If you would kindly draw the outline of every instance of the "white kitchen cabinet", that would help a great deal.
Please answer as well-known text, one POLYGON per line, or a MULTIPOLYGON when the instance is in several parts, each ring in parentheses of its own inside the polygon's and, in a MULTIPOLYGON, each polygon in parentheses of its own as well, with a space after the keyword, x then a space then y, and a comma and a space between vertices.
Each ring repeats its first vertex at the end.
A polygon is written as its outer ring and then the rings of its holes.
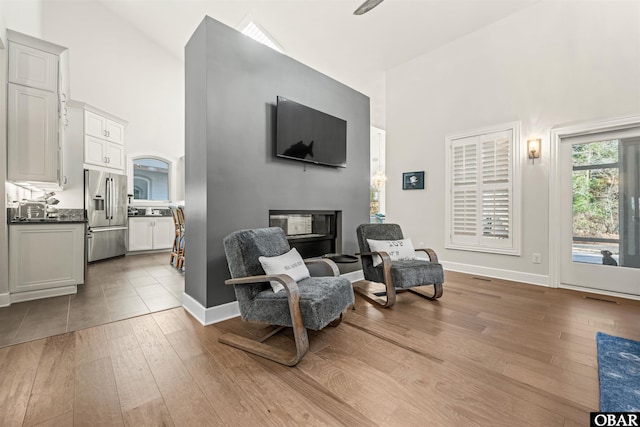
POLYGON ((107 166, 110 168, 114 168, 120 170, 124 173, 125 165, 125 157, 124 146, 120 144, 114 143, 107 141, 105 146, 107 162, 107 166))
POLYGON ((124 145, 124 125, 111 120, 107 120, 105 128, 106 136, 107 141, 117 144, 124 145))
POLYGON ((53 92, 57 92, 58 74, 58 56, 52 53, 24 45, 13 42, 9 42, 9 69, 8 78, 9 82, 21 85, 53 92))
POLYGON ((90 169, 96 169, 111 172, 126 174, 125 167, 124 130, 127 122, 87 104, 76 101, 70 101, 66 104, 68 121, 67 132, 67 138, 74 141, 80 140, 84 148, 84 167, 90 169))
POLYGON ((14 182, 28 182, 36 185, 40 188, 61 188, 65 183, 65 174, 63 170, 64 144, 60 136, 64 126, 62 94, 59 90, 67 90, 67 76, 61 66, 66 70, 66 48, 23 34, 7 30, 8 45, 7 130, 7 180, 14 182))
POLYGON ((10 224, 9 229, 9 289, 12 296, 12 301, 19 301, 69 293, 75 293, 75 286, 84 282, 84 235, 85 225, 81 223, 41 223, 37 224, 10 224), (66 288, 66 292, 62 289, 57 288, 66 288))
POLYGON ((50 92, 10 83, 8 87, 8 123, 8 176, 11 181, 59 182, 60 157, 57 133, 58 120, 57 115, 57 94, 50 92))
POLYGON ((98 138, 117 144, 124 144, 124 125, 108 118, 95 113, 91 111, 85 110, 85 134, 91 136, 98 138))
POLYGON ((99 166, 123 170, 125 161, 124 146, 107 141, 103 139, 96 138, 91 136, 85 135, 84 156, 84 163, 99 166))
POLYGON ((153 250, 168 249, 172 247, 175 234, 175 229, 172 217, 131 217, 129 220, 129 251, 153 250))

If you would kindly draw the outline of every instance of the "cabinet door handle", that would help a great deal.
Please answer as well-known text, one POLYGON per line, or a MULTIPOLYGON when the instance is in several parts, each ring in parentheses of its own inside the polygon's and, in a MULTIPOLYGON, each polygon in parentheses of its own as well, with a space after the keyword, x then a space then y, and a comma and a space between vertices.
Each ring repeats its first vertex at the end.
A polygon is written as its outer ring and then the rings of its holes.
POLYGON ((110 157, 107 157, 107 163, 110 163, 110 157))
POLYGON ((103 134, 106 138, 107 134, 107 131, 105 130, 104 129, 103 134))

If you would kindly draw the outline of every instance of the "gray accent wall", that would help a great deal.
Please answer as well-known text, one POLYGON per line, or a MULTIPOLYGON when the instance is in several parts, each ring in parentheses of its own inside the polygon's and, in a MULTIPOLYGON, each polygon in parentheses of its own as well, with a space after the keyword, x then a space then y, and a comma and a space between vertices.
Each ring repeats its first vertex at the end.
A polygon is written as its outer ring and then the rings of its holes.
POLYGON ((243 35, 237 31, 207 16, 196 30, 186 46, 186 107, 185 188, 187 259, 185 292, 205 307, 211 307, 234 301, 233 287, 224 286, 224 280, 230 277, 222 244, 223 237, 235 230, 268 226, 268 210, 333 210, 342 212, 342 253, 353 254, 358 251, 355 230, 358 224, 369 221, 369 151, 370 109, 368 97, 318 72, 243 35), (304 163, 275 157, 276 98, 280 95, 347 121, 347 168, 335 168, 304 163))

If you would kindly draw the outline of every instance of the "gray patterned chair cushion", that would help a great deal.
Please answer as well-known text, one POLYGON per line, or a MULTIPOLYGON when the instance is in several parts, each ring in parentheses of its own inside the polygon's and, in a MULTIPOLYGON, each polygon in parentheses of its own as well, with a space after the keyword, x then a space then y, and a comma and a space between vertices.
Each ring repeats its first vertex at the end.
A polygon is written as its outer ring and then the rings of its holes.
MULTIPOLYGON (((393 283, 396 288, 411 288, 411 287, 444 282, 444 276, 442 266, 438 263, 433 263, 423 260, 410 260, 406 261, 393 261, 391 267, 391 274, 393 283)), ((375 268, 382 271, 382 265, 375 268)))
MULTIPOLYGON (((424 260, 409 260, 407 261, 393 261, 391 265, 391 274, 393 283, 395 288, 409 288, 417 286, 439 283, 444 283, 444 275, 442 265, 438 263, 434 263, 424 260)), ((370 252, 370 248, 366 239, 377 240, 399 240, 404 238, 402 231, 399 225, 395 224, 360 224, 357 229, 357 235, 359 246, 362 252, 370 252)), ((371 256, 362 256, 363 272, 366 280, 384 283, 383 268, 382 264, 374 268, 371 256)), ((426 254, 419 252, 425 256, 426 254)))
MULTIPOLYGON (((353 304, 354 298, 350 280, 340 277, 311 277, 298 282, 300 294, 300 306, 304 325, 306 329, 318 330, 322 329, 339 316, 344 309, 353 304)), ((244 320, 265 322, 269 324, 292 327, 291 318, 289 314, 288 302, 286 292, 275 293, 269 288, 258 293, 242 315, 244 320)))
MULTIPOLYGON (((223 242, 230 272, 233 278, 261 275, 265 274, 258 259, 261 256, 277 256, 288 252, 290 248, 283 230, 277 227, 237 231, 224 238, 223 242)), ((341 312, 354 303, 353 289, 349 280, 341 277, 311 277, 298 282, 300 294, 300 305, 305 328, 316 330, 321 329, 337 318, 341 312)), ((274 325, 291 326, 291 322, 286 291, 274 293, 271 288, 269 282, 254 284, 233 285, 243 320, 264 322, 274 325)))

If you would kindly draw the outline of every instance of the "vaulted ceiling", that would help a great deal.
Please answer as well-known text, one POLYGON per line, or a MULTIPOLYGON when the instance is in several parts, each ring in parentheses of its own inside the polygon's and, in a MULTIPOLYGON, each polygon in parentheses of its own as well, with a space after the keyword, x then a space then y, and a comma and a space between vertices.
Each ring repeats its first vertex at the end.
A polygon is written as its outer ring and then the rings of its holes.
POLYGON ((97 0, 179 59, 183 59, 184 47, 194 30, 206 15, 235 28, 250 15, 284 50, 285 54, 372 97, 372 124, 384 128, 384 71, 422 54, 436 49, 533 4, 539 0, 387 0, 365 15, 355 17, 352 13, 362 1, 340 0, 263 0, 258 1, 180 0, 97 0))

